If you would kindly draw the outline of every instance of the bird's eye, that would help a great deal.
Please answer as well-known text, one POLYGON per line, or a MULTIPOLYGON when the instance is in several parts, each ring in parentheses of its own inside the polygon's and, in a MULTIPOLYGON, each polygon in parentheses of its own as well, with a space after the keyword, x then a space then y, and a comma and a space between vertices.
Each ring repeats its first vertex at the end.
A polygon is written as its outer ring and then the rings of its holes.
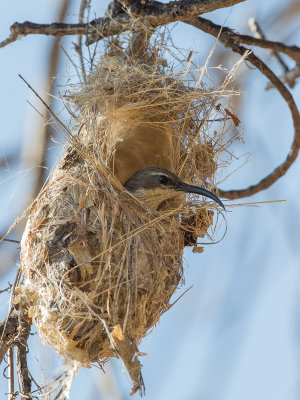
POLYGON ((158 178, 158 180, 160 183, 164 185, 168 183, 168 178, 166 176, 162 175, 161 174, 158 178))

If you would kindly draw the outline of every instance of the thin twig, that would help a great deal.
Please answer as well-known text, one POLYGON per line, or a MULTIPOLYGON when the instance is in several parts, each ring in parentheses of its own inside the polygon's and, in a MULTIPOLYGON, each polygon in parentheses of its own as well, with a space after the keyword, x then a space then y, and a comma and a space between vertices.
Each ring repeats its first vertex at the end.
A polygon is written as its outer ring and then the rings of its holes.
MULTIPOLYGON (((84 81, 87 81, 87 78, 85 68, 82 51, 82 34, 79 34, 78 36, 78 40, 77 45, 75 45, 76 50, 78 53, 80 61, 82 73, 81 74, 82 78, 83 76, 84 81)), ((79 14, 78 20, 80 24, 83 23, 84 23, 84 14, 86 9, 90 4, 90 0, 81 0, 79 14)))
MULTIPOLYGON (((287 73, 282 76, 280 76, 280 79, 283 84, 287 84, 286 83, 291 87, 289 88, 294 88, 296 84, 297 79, 300 77, 300 64, 298 65, 297 65, 287 73)), ((270 83, 268 83, 268 84, 266 87, 267 90, 275 87, 270 83)))
POLYGON ((31 393, 31 382, 27 365, 27 342, 30 332, 31 324, 23 314, 22 306, 13 302, 16 287, 19 285, 22 270, 18 269, 11 293, 9 308, 9 315, 0 325, 0 364, 6 352, 8 352, 9 376, 9 400, 13 400, 15 397, 14 382, 14 361, 13 357, 14 347, 16 347, 16 360, 18 380, 22 399, 31 400, 30 391, 31 393))
MULTIPOLYGON (((62 136, 67 140, 68 136, 71 140, 72 138, 71 134, 70 132, 66 126, 55 114, 47 104, 41 97, 26 80, 23 76, 19 74, 19 76, 26 84, 29 88, 37 97, 42 103, 46 108, 47 110, 57 123, 62 130, 63 130, 63 134, 61 131, 62 136)), ((3 239, 4 238, 0 239, 3 240, 3 239)))
MULTIPOLYGON (((253 34, 255 38, 262 39, 266 40, 266 37, 263 32, 262 29, 258 23, 255 19, 256 18, 251 17, 248 21, 248 25, 253 34)), ((274 50, 270 49, 269 50, 270 54, 277 59, 278 62, 286 75, 290 71, 288 67, 278 52, 274 50)))
POLYGON ((174 302, 169 304, 163 312, 166 312, 167 311, 175 305, 189 290, 193 288, 193 285, 192 285, 182 293, 174 302))
POLYGON ((20 241, 15 240, 11 239, 7 239, 5 238, 2 240, 8 242, 13 243, 20 244, 20 241))
POLYGON ((0 365, 11 344, 17 336, 18 332, 19 323, 18 318, 18 316, 14 313, 3 320, 0 324, 0 365))
POLYGON ((9 372, 8 381, 8 400, 14 400, 15 396, 14 391, 14 351, 13 347, 10 347, 8 351, 8 368, 9 372))
POLYGON ((19 284, 21 273, 20 269, 18 269, 14 283, 13 283, 10 297, 8 317, 5 318, 0 324, 0 365, 5 355, 14 344, 16 343, 19 332, 19 320, 18 313, 13 304, 13 298, 16 286, 19 284))
MULTIPOLYGON (((276 59, 283 70, 283 74, 280 78, 281 82, 285 84, 286 82, 290 88, 294 88, 296 84, 296 80, 300 77, 300 64, 296 65, 293 69, 289 69, 289 68, 280 55, 277 51, 268 48, 269 54, 276 59)), ((255 19, 252 16, 248 21, 249 28, 250 28, 254 36, 255 37, 261 39, 266 39, 261 27, 255 19)), ((273 88, 274 88, 273 84, 269 83, 266 87, 267 90, 273 88)))
POLYGON ((5 292, 9 292, 11 290, 12 286, 13 285, 8 282, 9 286, 7 288, 0 290, 0 294, 4 293, 5 292))

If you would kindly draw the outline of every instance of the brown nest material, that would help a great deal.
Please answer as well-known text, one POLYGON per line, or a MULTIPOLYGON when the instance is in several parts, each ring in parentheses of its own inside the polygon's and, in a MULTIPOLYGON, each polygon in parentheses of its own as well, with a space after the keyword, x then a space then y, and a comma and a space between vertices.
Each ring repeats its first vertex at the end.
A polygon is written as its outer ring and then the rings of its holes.
POLYGON ((76 361, 83 366, 115 356, 122 359, 133 381, 133 392, 143 388, 138 348, 140 341, 159 320, 161 315, 170 307, 170 299, 183 277, 182 256, 185 245, 196 245, 197 237, 203 237, 212 223, 213 213, 191 199, 188 205, 168 204, 162 212, 151 211, 130 195, 121 185, 138 170, 150 166, 164 167, 178 174, 186 181, 198 184, 207 178, 212 179, 217 167, 216 157, 220 151, 207 136, 208 119, 212 117, 216 100, 220 101, 218 92, 205 91, 196 85, 189 86, 184 82, 185 74, 174 76, 154 62, 146 64, 136 62, 119 54, 103 56, 97 68, 88 78, 88 82, 76 88, 68 98, 74 107, 73 116, 75 120, 72 139, 66 153, 52 174, 48 183, 32 205, 21 248, 21 265, 26 278, 26 288, 30 291, 29 314, 42 337, 65 359, 76 361))

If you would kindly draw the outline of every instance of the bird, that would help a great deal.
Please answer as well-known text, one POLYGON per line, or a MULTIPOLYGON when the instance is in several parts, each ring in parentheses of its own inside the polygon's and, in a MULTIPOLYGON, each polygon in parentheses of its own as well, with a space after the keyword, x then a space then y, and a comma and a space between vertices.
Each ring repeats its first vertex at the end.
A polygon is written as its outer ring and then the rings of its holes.
POLYGON ((198 194, 209 198, 213 200, 218 204, 226 211, 223 203, 218 197, 206 189, 201 187, 191 185, 184 182, 174 173, 164 168, 154 167, 148 167, 138 171, 123 185, 127 190, 142 203, 152 210, 158 211, 163 202, 167 200, 181 196, 182 192, 198 194))

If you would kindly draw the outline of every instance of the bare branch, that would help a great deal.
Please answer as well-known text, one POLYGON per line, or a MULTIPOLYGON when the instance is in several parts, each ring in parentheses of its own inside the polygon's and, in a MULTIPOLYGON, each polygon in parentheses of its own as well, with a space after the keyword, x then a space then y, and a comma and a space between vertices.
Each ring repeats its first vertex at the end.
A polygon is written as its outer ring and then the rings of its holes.
MULTIPOLYGON (((87 39, 86 44, 88 45, 105 37, 121 33, 130 29, 134 30, 134 22, 127 13, 122 13, 113 19, 109 16, 93 20, 86 24, 82 23, 74 24, 59 23, 45 24, 38 24, 27 21, 20 23, 16 22, 10 27, 11 33, 9 38, 0 43, 0 48, 19 39, 24 36, 31 34, 41 34, 59 37, 67 35, 87 35, 87 39)), ((147 23, 152 25, 154 28, 171 22, 188 20, 204 13, 213 11, 220 8, 229 7, 246 0, 187 0, 174 1, 167 3, 153 2, 149 5, 144 5, 140 2, 133 5, 131 1, 124 1, 122 4, 126 7, 127 4, 130 8, 130 13, 140 20, 144 19, 147 23)), ((142 22, 139 21, 138 26, 142 22)))
MULTIPOLYGON (((213 11, 221 8, 230 7, 246 0, 187 0, 171 1, 167 3, 162 3, 157 1, 145 2, 126 0, 118 0, 123 6, 127 14, 121 14, 110 21, 113 23, 119 25, 120 31, 115 33, 120 33, 130 28, 133 32, 136 28, 135 25, 139 26, 143 24, 151 25, 153 28, 177 21, 185 21, 196 17, 201 14, 213 11), (132 26, 122 29, 124 18, 129 16, 131 17, 124 27, 125 28, 129 21, 132 26)), ((86 44, 88 45, 103 37, 103 33, 96 25, 93 34, 88 36, 86 44)))
POLYGON ((229 39, 234 42, 241 44, 246 44, 252 46, 257 46, 262 48, 269 49, 286 54, 291 58, 297 63, 300 64, 300 48, 296 46, 292 46, 286 45, 280 42, 272 41, 263 39, 255 38, 251 36, 247 35, 238 34, 234 32, 229 28, 220 26, 213 23, 203 18, 199 17, 197 20, 189 21, 190 24, 202 30, 215 36, 214 32, 213 24, 215 28, 216 27, 222 28, 222 34, 226 36, 227 40, 229 39), (212 25, 209 27, 208 21, 212 25))
MULTIPOLYGON (((292 70, 290 70, 285 74, 281 76, 280 77, 281 82, 285 84, 286 83, 292 88, 294 88, 296 84, 297 79, 300 77, 300 65, 296 65, 292 70)), ((275 87, 270 83, 269 83, 266 88, 268 90, 275 87)))
MULTIPOLYGON (((84 62, 83 58, 82 47, 82 37, 81 33, 78 37, 77 45, 75 45, 75 48, 78 53, 80 61, 83 79, 86 80, 86 74, 84 62)), ((78 16, 79 23, 83 23, 84 21, 84 16, 86 8, 89 6, 90 0, 81 0, 79 14, 79 18, 78 16)))
POLYGON ((21 333, 18 338, 18 342, 16 345, 16 363, 18 379, 21 397, 23 399, 31 400, 32 398, 30 394, 31 392, 31 381, 28 368, 27 361, 27 342, 30 332, 30 324, 26 323, 20 319, 20 329, 21 333))
MULTIPOLYGON (((18 310, 14 309, 9 316, 0 323, 0 364, 8 351, 11 368, 13 368, 13 347, 16 346, 16 359, 18 379, 22 398, 27 399, 31 399, 30 395, 31 389, 31 380, 29 377, 29 373, 27 365, 27 341, 30 333, 31 325, 22 315, 22 310, 18 310)), ((10 395, 13 396, 14 389, 13 386, 14 384, 12 379, 10 390, 10 395)), ((12 369, 10 369, 11 373, 12 369)))
MULTIPOLYGON (((268 48, 270 55, 276 58, 279 64, 283 70, 283 74, 280 78, 281 82, 286 83, 292 88, 296 85, 296 81, 300 74, 300 64, 295 66, 291 71, 278 52, 268 48)), ((248 25, 255 37, 261 39, 265 39, 265 36, 261 28, 256 20, 252 16, 248 21, 248 25)), ((274 87, 270 82, 265 89, 270 89, 274 87)))
MULTIPOLYGON (((255 37, 259 39, 266 39, 266 37, 263 32, 262 29, 256 20, 252 17, 248 19, 248 25, 254 36, 255 37)), ((288 67, 278 52, 277 52, 273 50, 269 49, 270 54, 275 57, 282 68, 285 74, 289 72, 289 68, 288 67)))
MULTIPOLYGON (((235 199, 252 195, 269 187, 281 177, 283 176, 293 163, 298 155, 300 144, 300 115, 293 97, 289 91, 280 80, 269 68, 269 67, 252 52, 247 56, 247 60, 252 63, 255 67, 263 73, 276 88, 286 102, 290 110, 294 125, 294 139, 290 150, 284 162, 277 167, 268 175, 256 184, 248 187, 247 189, 225 191, 220 189, 218 191, 220 195, 229 199, 235 199)), ((234 33, 228 28, 224 28, 200 17, 188 23, 214 36, 219 38, 223 45, 230 48, 235 52, 243 56, 247 49, 239 44, 239 35, 234 33)))
POLYGON ((187 20, 195 17, 201 14, 213 11, 220 8, 230 7, 245 0, 187 0, 171 1, 167 3, 163 3, 156 1, 146 2, 127 0, 119 0, 119 3, 121 3, 130 16, 137 18, 146 17, 149 23, 153 22, 153 26, 161 25, 162 23, 157 24, 154 18, 159 18, 162 22, 163 18, 166 22, 162 24, 169 23, 170 18, 178 17, 181 20, 187 20))
POLYGON ((5 292, 9 292, 11 290, 12 286, 13 285, 8 282, 8 286, 9 285, 7 288, 0 290, 0 294, 4 293, 5 292))
POLYGON ((64 23, 39 24, 26 21, 22 23, 15 22, 10 28, 11 32, 10 36, 5 40, 0 43, 0 48, 5 46, 25 36, 32 34, 40 34, 58 37, 69 35, 87 35, 87 40, 86 44, 90 44, 105 37, 117 34, 129 30, 132 26, 132 22, 129 16, 125 12, 123 16, 118 16, 116 20, 109 17, 100 18, 87 23, 70 24, 64 23))
MULTIPOLYGON (((3 241, 10 242, 11 243, 20 244, 20 241, 11 239, 5 239, 4 237, 3 241)), ((0 292, 1 294, 1 290, 0 292)))
POLYGON ((130 17, 125 12, 117 16, 119 17, 111 18, 110 16, 93 20, 88 26, 86 41, 86 45, 89 45, 93 43, 106 37, 114 35, 119 34, 128 30, 135 30, 135 25, 130 17))
POLYGON ((89 7, 90 1, 91 0, 81 0, 79 14, 79 23, 83 23, 84 19, 84 14, 87 7, 89 7))
POLYGON ((9 348, 12 344, 16 338, 18 334, 19 321, 18 316, 14 313, 9 316, 3 320, 0 324, 0 365, 3 360, 3 359, 9 348))
POLYGON ((30 34, 41 34, 54 36, 58 36, 58 37, 67 35, 86 34, 87 32, 87 24, 69 24, 63 23, 41 24, 34 23, 26 21, 22 23, 15 22, 10 28, 11 33, 8 39, 5 40, 0 43, 0 48, 21 38, 30 34))
POLYGON ((13 347, 10 347, 8 351, 8 367, 9 371, 8 384, 8 400, 13 400, 15 399, 14 380, 14 351, 13 347))
MULTIPOLYGON (((9 38, 0 43, 0 48, 17 40, 24 36, 31 34, 41 34, 59 37, 67 35, 87 35, 86 44, 88 45, 105 37, 121 33, 127 30, 138 30, 142 22, 144 23, 151 24, 153 28, 176 21, 187 21, 203 13, 213 11, 219 8, 228 7, 245 0, 210 0, 204 1, 196 0, 172 2, 165 4, 158 2, 152 2, 151 5, 142 5, 142 3, 134 3, 130 0, 121 0, 122 4, 127 10, 136 19, 134 22, 126 12, 121 13, 119 11, 112 16, 108 13, 105 17, 93 20, 86 24, 82 23, 74 24, 57 23, 47 24, 37 24, 27 21, 23 23, 15 23, 10 27, 11 33, 9 38)), ((248 35, 238 35, 228 28, 224 27, 222 32, 225 33, 234 41, 249 45, 254 45, 286 54, 300 64, 300 49, 296 46, 289 46, 282 43, 263 39, 254 38, 248 35)))
MULTIPOLYGON (((278 52, 271 49, 268 49, 271 55, 275 57, 282 68, 284 73, 284 75, 279 79, 284 83, 288 83, 288 85, 292 88, 294 87, 296 83, 296 79, 299 77, 300 73, 300 66, 299 62, 300 61, 295 60, 297 61, 299 65, 296 64, 296 65, 291 71, 288 66, 278 52)), ((261 28, 257 22, 252 16, 248 21, 249 28, 250 28, 256 38, 262 39, 266 39, 264 33, 263 33, 261 28)), ((274 87, 272 84, 268 84, 267 89, 274 87)))
MULTIPOLYGON (((82 34, 87 34, 87 44, 106 36, 116 34, 129 29, 140 32, 142 25, 154 27, 176 21, 183 21, 217 37, 221 31, 219 39, 225 46, 242 55, 247 50, 240 43, 255 45, 278 52, 283 52, 300 64, 300 49, 296 46, 287 46, 281 43, 255 38, 250 36, 237 34, 228 28, 222 27, 200 17, 193 18, 202 13, 212 11, 218 8, 227 7, 240 2, 242 0, 194 0, 171 2, 164 4, 156 1, 152 2, 139 2, 131 0, 119 0, 126 12, 125 14, 120 8, 113 19, 107 12, 106 17, 94 20, 89 24, 60 24, 40 25, 27 22, 20 24, 15 23, 11 29, 14 40, 21 34, 37 33, 52 34, 58 36, 77 33, 82 34)), ((252 53, 248 56, 248 60, 260 70, 279 91, 289 106, 294 121, 295 137, 291 150, 285 161, 259 183, 247 189, 236 191, 220 191, 221 195, 231 198, 245 197, 267 188, 286 172, 296 158, 299 150, 299 113, 292 96, 285 86, 261 60, 252 53)), ((140 34, 137 32, 137 45, 140 46, 140 34)))

